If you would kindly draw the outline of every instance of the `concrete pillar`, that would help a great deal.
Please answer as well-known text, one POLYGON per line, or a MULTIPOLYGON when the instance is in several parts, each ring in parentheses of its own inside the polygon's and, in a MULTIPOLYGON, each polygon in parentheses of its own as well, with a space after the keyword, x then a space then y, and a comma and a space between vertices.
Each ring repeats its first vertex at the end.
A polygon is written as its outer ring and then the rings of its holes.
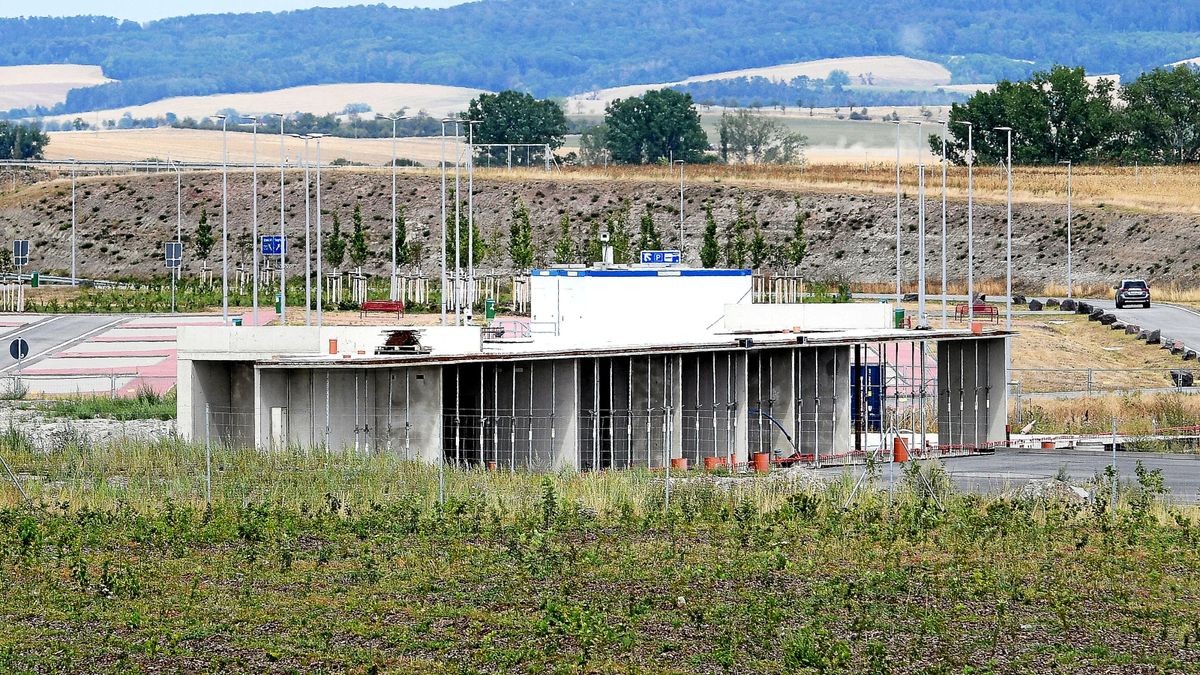
POLYGON ((669 380, 669 398, 670 414, 668 422, 671 426, 670 441, 671 446, 669 450, 671 458, 683 458, 684 397, 683 388, 683 356, 674 356, 667 360, 669 380))
POLYGON ((749 422, 749 416, 748 411, 752 394, 749 390, 748 373, 748 351, 742 351, 733 353, 733 371, 731 375, 734 381, 733 392, 735 396, 733 414, 732 444, 735 464, 742 464, 749 461, 749 440, 748 436, 749 422))
POLYGON ((792 455, 794 450, 783 429, 793 429, 796 406, 792 365, 794 349, 765 351, 770 364, 767 373, 769 377, 769 406, 766 411, 779 423, 770 422, 768 441, 768 445, 771 450, 781 450, 783 458, 792 455))
POLYGON ((996 443, 1006 440, 1006 428, 1008 416, 1007 400, 1008 392, 1005 363, 1007 338, 993 338, 982 341, 987 355, 987 379, 988 385, 986 389, 987 405, 986 441, 996 443))
POLYGON ((938 446, 944 448, 954 444, 956 436, 952 425, 950 405, 951 397, 950 390, 951 384, 951 351, 955 349, 956 342, 944 341, 936 343, 937 379, 937 399, 936 418, 938 438, 938 446))
POLYGON ((579 446, 578 442, 579 424, 579 359, 564 359, 554 361, 554 377, 556 387, 553 398, 553 415, 552 468, 556 470, 567 468, 579 470, 579 446))
POLYGON ((528 468, 539 471, 546 471, 553 468, 556 455, 557 431, 555 424, 556 403, 559 387, 564 385, 558 381, 557 373, 560 368, 557 361, 538 361, 530 364, 533 401, 533 413, 531 417, 532 451, 528 460, 528 468))

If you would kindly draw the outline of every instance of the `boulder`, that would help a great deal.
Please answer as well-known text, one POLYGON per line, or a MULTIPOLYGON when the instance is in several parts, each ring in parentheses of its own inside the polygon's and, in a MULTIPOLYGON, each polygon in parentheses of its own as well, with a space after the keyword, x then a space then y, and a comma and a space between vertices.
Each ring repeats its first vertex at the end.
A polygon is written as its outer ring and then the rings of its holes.
POLYGON ((1196 351, 1190 349, 1186 349, 1183 354, 1182 358, 1186 361, 1191 360, 1195 360, 1197 356, 1196 351))
POLYGON ((1088 315, 1089 320, 1094 321, 1099 321, 1105 314, 1104 310, 1098 308, 1091 311, 1088 315))
POLYGON ((1181 387, 1192 387, 1194 383, 1193 373, 1190 370, 1171 370, 1171 378, 1174 386, 1181 387))
POLYGON ((1060 307, 1060 303, 1057 299, 1053 298, 1048 298, 1045 304, 1046 307, 1060 307))
POLYGON ((1088 303, 1084 302, 1080 302, 1076 304, 1075 312, 1082 314, 1090 314, 1093 310, 1092 306, 1088 303))
POLYGON ((1170 348, 1170 353, 1173 355, 1182 356, 1185 351, 1182 341, 1177 341, 1173 342, 1170 348))
POLYGON ((1144 341, 1148 340, 1151 331, 1145 330, 1140 330, 1137 334, 1137 339, 1144 341))
POLYGON ((1115 315, 1107 313, 1103 313, 1098 320, 1102 325, 1110 326, 1117 321, 1117 317, 1115 315))
POLYGON ((1164 336, 1159 340, 1160 349, 1169 349, 1173 346, 1173 341, 1169 338, 1164 336))
POLYGON ((1045 305, 1036 299, 1030 299, 1028 303, 1028 307, 1030 311, 1041 311, 1045 305))
POLYGON ((1147 344, 1158 344, 1161 340, 1161 331, 1156 329, 1149 331, 1146 338, 1147 344))
POLYGON ((1125 326, 1125 330, 1126 334, 1135 336, 1140 335, 1141 331, 1139 326, 1130 324, 1125 326))
POLYGON ((1109 329, 1122 331, 1126 330, 1126 326, 1123 322, 1115 321, 1110 324, 1109 329))
POLYGON ((907 302, 915 302, 919 300, 919 297, 917 293, 907 293, 902 296, 902 301, 907 302))
POLYGON ((1011 299, 1012 304, 1016 305, 1019 304, 1026 304, 1027 300, 1025 295, 1013 295, 1011 299))

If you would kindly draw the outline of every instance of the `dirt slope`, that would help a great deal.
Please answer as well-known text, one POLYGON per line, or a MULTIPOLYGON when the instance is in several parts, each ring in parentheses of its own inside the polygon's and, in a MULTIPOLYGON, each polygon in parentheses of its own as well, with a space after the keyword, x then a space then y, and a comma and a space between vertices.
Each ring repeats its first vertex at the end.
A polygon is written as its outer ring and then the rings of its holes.
MULTIPOLYGON (((895 278, 895 205, 893 197, 735 187, 709 182, 688 186, 685 208, 686 259, 695 262, 704 224, 703 203, 710 200, 723 237, 739 203, 756 216, 769 243, 781 244, 789 237, 797 207, 811 215, 806 226, 810 254, 803 271, 808 277, 886 283, 895 278)), ((591 222, 610 217, 626 199, 630 205, 630 229, 636 239, 641 216, 649 205, 666 246, 678 246, 678 187, 660 182, 509 178, 496 174, 476 180, 476 220, 484 238, 501 246, 482 265, 508 267, 507 244, 511 200, 519 196, 530 209, 542 258, 548 257, 557 238, 561 215, 570 214, 574 239, 582 241, 591 222)), ((174 236, 176 216, 175 178, 171 174, 117 177, 97 176, 80 179, 77 203, 80 275, 107 277, 162 274, 161 242, 174 236)), ((1075 222, 1076 281, 1103 284, 1118 276, 1140 274, 1190 285, 1200 278, 1200 252, 1193 240, 1194 219, 1186 215, 1122 212, 1095 206, 1078 208, 1075 222)), ((41 182, 0 196, 0 237, 6 243, 17 237, 33 239, 31 269, 64 270, 70 264, 70 182, 41 182)), ((348 232, 354 205, 361 205, 372 246, 371 270, 380 270, 388 258, 389 174, 342 169, 325 173, 323 199, 326 231, 335 212, 348 232)), ((1065 280, 1065 228, 1060 205, 1017 204, 1014 219, 1014 259, 1019 284, 1028 287, 1065 280)), ((398 182, 399 203, 406 211, 410 241, 422 243, 421 270, 436 272, 440 239, 438 224, 440 181, 436 175, 402 173, 398 182)), ((976 203, 975 224, 976 278, 997 277, 1003 274, 1004 206, 996 203, 976 203)), ((218 242, 209 261, 219 265, 221 186, 220 173, 196 173, 183 176, 185 241, 191 238, 202 208, 207 210, 218 242)), ((229 218, 231 263, 249 262, 251 213, 249 173, 231 174, 229 218)), ((964 278, 966 270, 966 208, 962 202, 950 202, 948 225, 950 281, 964 278)), ((294 251, 301 245, 304 225, 302 173, 291 172, 286 189, 286 222, 294 251)), ((259 220, 263 231, 279 230, 279 174, 259 176, 259 220)), ((907 198, 902 205, 905 277, 916 279, 916 202, 907 198)), ((939 277, 941 204, 931 199, 928 204, 930 280, 939 277)), ((187 271, 199 270, 199 261, 186 254, 187 271)))

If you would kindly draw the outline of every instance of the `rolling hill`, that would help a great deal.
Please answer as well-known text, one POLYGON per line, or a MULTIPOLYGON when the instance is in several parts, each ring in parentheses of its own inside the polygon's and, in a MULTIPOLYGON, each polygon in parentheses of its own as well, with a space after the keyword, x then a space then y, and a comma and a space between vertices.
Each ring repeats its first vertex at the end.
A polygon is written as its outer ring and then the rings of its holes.
POLYGON ((48 112, 69 113, 142 104, 168 97, 267 91, 306 85, 355 82, 414 82, 493 90, 516 88, 542 96, 563 96, 637 82, 672 82, 698 75, 836 57, 894 55, 923 59, 944 65, 955 83, 989 82, 1061 63, 1128 77, 1155 66, 1200 55, 1200 15, 1194 0, 1174 3, 1129 3, 1122 0, 1042 0, 1036 3, 965 3, 960 0, 928 0, 916 12, 910 3, 882 0, 868 4, 821 0, 577 0, 555 4, 539 0, 484 0, 443 9, 396 9, 380 5, 289 12, 192 16, 139 24, 98 17, 12 19, 0 21, 0 65, 74 63, 99 65, 116 82, 71 90, 63 104, 48 112))

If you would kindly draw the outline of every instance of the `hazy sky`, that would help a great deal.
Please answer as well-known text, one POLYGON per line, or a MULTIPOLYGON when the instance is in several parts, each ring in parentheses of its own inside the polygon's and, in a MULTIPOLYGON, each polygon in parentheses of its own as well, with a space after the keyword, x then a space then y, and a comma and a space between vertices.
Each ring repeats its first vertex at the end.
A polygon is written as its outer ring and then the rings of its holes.
POLYGON ((85 14, 111 16, 143 22, 168 17, 204 13, 279 11, 317 7, 329 7, 368 4, 386 4, 398 7, 444 7, 461 3, 468 0, 99 0, 44 0, 34 3, 15 2, 0 0, 0 17, 32 16, 69 16, 85 14))

